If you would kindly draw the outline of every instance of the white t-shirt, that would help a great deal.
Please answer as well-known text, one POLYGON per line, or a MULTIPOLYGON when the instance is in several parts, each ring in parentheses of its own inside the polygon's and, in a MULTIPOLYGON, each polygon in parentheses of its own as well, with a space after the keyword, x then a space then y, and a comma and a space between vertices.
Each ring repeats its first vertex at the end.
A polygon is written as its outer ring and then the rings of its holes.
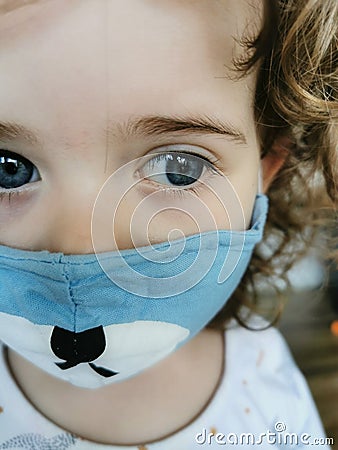
POLYGON ((250 331, 240 327, 234 327, 226 332, 226 340, 225 371, 220 384, 214 396, 202 413, 191 423, 179 431, 166 438, 150 444, 146 443, 134 446, 117 446, 94 443, 73 435, 50 422, 33 407, 18 388, 9 371, 4 356, 4 348, 0 344, 0 449, 59 450, 177 450, 236 448, 260 448, 264 450, 271 447, 284 449, 317 447, 323 449, 331 448, 325 442, 325 434, 304 378, 296 366, 283 339, 277 330, 271 328, 264 331, 250 331))

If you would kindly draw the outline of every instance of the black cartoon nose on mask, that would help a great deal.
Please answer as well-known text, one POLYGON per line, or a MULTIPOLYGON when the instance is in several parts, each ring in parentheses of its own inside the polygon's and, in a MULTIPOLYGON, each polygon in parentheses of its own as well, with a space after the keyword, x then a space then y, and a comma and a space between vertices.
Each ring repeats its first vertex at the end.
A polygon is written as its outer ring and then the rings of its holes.
POLYGON ((50 343, 53 353, 59 358, 65 360, 64 362, 57 362, 55 363, 60 369, 65 370, 69 369, 83 363, 89 363, 89 366, 97 373, 102 376, 107 378, 119 374, 103 367, 96 366, 92 361, 94 361, 102 355, 106 346, 106 341, 104 331, 102 326, 94 328, 77 333, 69 331, 59 327, 55 326, 52 333, 50 343))

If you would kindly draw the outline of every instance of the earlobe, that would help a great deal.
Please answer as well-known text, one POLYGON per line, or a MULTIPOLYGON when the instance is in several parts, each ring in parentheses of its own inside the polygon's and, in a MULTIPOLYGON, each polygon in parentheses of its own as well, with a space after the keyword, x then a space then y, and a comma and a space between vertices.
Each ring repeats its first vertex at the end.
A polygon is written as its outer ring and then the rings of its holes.
POLYGON ((266 193, 270 186, 273 181, 285 162, 294 144, 288 137, 284 136, 279 136, 274 142, 271 149, 267 153, 263 158, 261 162, 262 166, 263 178, 263 192, 266 193))

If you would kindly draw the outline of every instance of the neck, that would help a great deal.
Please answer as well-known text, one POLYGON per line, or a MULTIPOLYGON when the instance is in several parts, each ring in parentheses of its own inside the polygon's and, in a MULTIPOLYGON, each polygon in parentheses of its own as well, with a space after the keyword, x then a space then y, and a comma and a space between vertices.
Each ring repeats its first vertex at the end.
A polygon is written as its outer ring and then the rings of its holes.
POLYGON ((31 364, 13 351, 9 350, 8 358, 10 367, 19 386, 32 404, 49 419, 65 429, 86 439, 107 444, 134 444, 148 442, 159 439, 174 432, 190 422, 203 410, 215 392, 223 371, 224 352, 223 334, 212 330, 204 330, 187 344, 158 364, 135 377, 119 383, 114 383, 103 388, 93 390, 78 388, 51 376, 31 364))

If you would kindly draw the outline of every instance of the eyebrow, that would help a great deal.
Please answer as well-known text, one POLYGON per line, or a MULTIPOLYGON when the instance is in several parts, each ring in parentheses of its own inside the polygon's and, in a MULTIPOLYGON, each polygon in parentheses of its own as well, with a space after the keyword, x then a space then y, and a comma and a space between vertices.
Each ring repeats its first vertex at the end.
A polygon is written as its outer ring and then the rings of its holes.
POLYGON ((238 144, 243 145, 247 145, 247 140, 244 132, 227 121, 223 121, 206 115, 199 115, 197 116, 182 117, 178 116, 147 116, 130 119, 124 123, 115 125, 117 132, 124 137, 144 135, 144 136, 155 135, 178 134, 182 135, 186 134, 205 135, 222 135, 238 144))
POLYGON ((37 133, 20 124, 13 122, 0 122, 0 140, 5 141, 11 141, 17 139, 22 139, 34 145, 40 143, 37 133))
MULTIPOLYGON (((173 135, 188 135, 192 134, 199 135, 221 135, 240 145, 247 145, 247 140, 244 133, 230 123, 206 116, 181 117, 175 116, 143 116, 136 118, 131 118, 122 123, 113 123, 104 130, 107 136, 111 135, 121 137, 126 140, 129 137, 173 135)), ((37 132, 22 125, 15 122, 0 122, 0 141, 24 140, 33 145, 40 145, 41 141, 37 132)))

